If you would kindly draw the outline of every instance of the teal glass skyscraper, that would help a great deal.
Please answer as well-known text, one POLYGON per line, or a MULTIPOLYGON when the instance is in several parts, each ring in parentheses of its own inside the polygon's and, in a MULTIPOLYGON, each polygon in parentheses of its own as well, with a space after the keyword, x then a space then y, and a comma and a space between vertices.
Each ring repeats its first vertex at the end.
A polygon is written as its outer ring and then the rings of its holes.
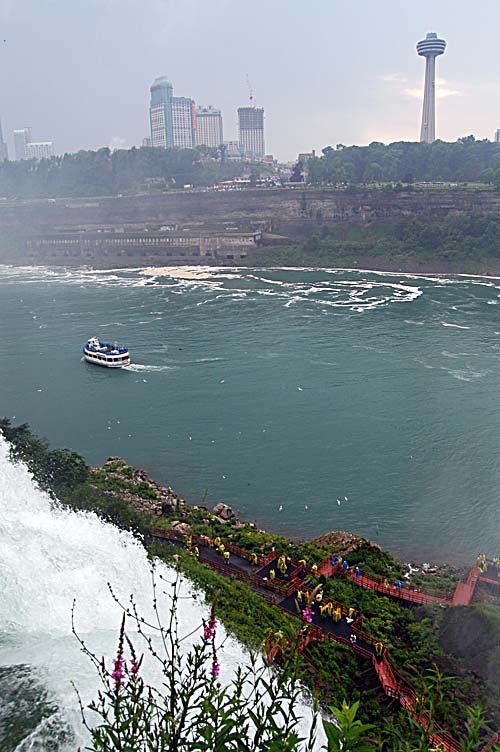
POLYGON ((172 148, 173 144, 172 109, 173 87, 169 80, 165 77, 155 78, 155 80, 150 88, 150 117, 151 143, 152 147, 172 148))

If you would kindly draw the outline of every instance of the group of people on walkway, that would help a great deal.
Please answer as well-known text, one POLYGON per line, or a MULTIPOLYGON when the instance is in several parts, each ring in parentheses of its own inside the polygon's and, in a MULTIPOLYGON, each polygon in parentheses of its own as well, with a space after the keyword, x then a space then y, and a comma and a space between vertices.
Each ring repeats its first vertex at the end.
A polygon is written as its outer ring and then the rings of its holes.
MULTIPOLYGON (((313 623, 314 616, 319 613, 322 620, 331 619, 335 623, 339 623, 343 617, 348 625, 354 624, 360 615, 355 608, 350 607, 345 611, 340 604, 329 599, 325 599, 323 588, 320 582, 314 589, 297 590, 296 597, 296 603, 304 621, 309 624, 313 623)), ((227 564, 230 558, 230 552, 222 541, 220 537, 207 538, 206 543, 211 548, 215 548, 227 564)), ((286 577, 290 561, 285 555, 280 554, 275 565, 282 576, 286 577)), ((199 560, 200 552, 198 545, 193 545, 193 539, 191 534, 186 534, 185 539, 186 546, 199 560)), ((347 572, 349 568, 348 562, 340 556, 334 555, 331 559, 332 566, 338 565, 342 568, 343 572, 347 572)), ((374 646, 376 657, 380 659, 384 651, 384 646, 382 642, 375 642, 374 646)), ((357 634, 350 628, 349 641, 353 646, 357 644, 357 634)), ((256 553, 251 553, 250 558, 252 566, 257 566, 261 563, 256 553)), ((269 579, 273 581, 276 577, 276 571, 273 566, 269 571, 269 579)), ((354 571, 356 579, 360 580, 361 574, 360 568, 356 566, 354 571)), ((402 587, 402 582, 394 580, 394 587, 402 587)), ((312 569, 313 574, 317 573, 318 566, 313 564, 312 569)), ((389 583, 386 578, 383 584, 389 588, 389 583)), ((303 559, 303 566, 307 565, 303 559)))
MULTIPOLYGON (((277 568, 283 577, 287 578, 288 565, 286 556, 282 553, 278 558, 277 564, 277 568)), ((273 581, 276 577, 276 571, 273 566, 269 571, 269 579, 273 581)))
POLYGON ((226 549, 224 544, 218 536, 213 539, 213 545, 221 556, 223 557, 225 563, 229 563, 230 555, 230 551, 226 549))
MULTIPOLYGON (((311 618, 318 612, 314 612, 314 605, 318 606, 319 613, 322 618, 331 617, 337 624, 342 618, 343 614, 341 604, 328 600, 323 602, 324 595, 322 589, 316 588, 312 591, 306 590, 304 591, 299 589, 296 594, 296 602, 303 615, 306 608, 311 618)), ((346 622, 349 624, 353 623, 357 617, 356 609, 349 607, 345 617, 346 622)))

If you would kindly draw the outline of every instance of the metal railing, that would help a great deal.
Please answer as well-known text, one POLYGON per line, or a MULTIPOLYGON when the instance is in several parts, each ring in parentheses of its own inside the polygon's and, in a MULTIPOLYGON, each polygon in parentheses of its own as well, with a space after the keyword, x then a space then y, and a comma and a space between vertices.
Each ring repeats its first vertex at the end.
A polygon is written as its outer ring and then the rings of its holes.
POLYGON ((390 596, 416 603, 423 604, 430 602, 437 602, 448 603, 452 600, 450 593, 439 594, 436 592, 423 591, 405 584, 402 588, 395 586, 388 579, 374 575, 368 574, 362 571, 359 577, 356 577, 355 572, 349 571, 345 574, 351 581, 361 586, 384 594, 390 596))

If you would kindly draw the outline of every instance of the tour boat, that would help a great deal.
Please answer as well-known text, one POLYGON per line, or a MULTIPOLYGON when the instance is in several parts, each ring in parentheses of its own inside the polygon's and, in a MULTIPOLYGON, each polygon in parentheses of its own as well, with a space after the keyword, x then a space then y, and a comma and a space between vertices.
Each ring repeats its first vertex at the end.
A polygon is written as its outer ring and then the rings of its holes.
POLYGON ((99 341, 98 337, 91 337, 84 347, 83 352, 85 360, 91 363, 102 366, 107 367, 117 368, 130 365, 130 357, 128 348, 120 347, 115 344, 111 344, 99 341))

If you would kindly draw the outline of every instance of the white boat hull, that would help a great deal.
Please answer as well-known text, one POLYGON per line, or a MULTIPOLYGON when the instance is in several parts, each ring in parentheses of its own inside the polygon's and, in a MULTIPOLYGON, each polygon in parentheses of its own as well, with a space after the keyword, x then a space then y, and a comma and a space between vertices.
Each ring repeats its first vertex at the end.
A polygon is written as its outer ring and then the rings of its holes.
POLYGON ((91 364, 109 368, 121 368, 130 365, 130 356, 114 355, 110 355, 102 353, 89 352, 84 349, 84 359, 91 364))

